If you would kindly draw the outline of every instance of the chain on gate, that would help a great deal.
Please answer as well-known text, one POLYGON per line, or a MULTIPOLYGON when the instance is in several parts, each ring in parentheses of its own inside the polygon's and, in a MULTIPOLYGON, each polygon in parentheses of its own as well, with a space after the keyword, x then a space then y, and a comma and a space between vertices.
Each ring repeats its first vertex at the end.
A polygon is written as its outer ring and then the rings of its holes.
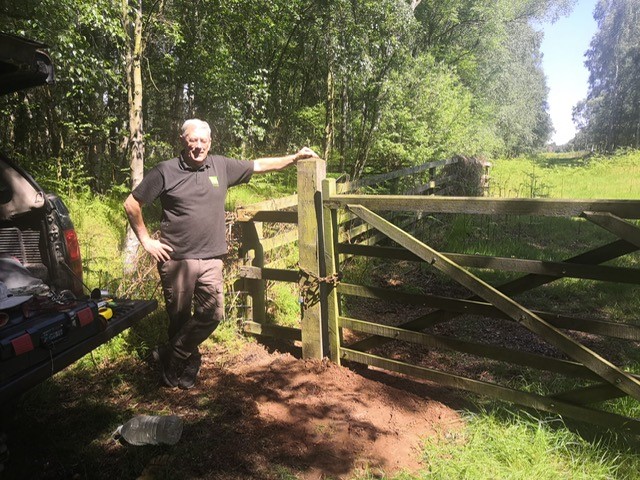
POLYGON ((300 287, 299 302, 303 308, 316 303, 319 301, 319 292, 321 284, 325 284, 335 286, 339 284, 342 279, 342 273, 340 272, 327 276, 321 277, 314 273, 300 267, 300 278, 305 277, 304 283, 300 287))

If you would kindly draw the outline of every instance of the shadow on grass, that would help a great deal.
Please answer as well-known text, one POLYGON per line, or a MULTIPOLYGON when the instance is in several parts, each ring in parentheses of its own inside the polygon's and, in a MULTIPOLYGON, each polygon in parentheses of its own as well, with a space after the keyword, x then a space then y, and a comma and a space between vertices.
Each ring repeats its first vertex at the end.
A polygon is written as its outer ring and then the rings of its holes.
POLYGON ((567 156, 551 156, 553 157, 544 156, 536 157, 536 164, 543 168, 566 167, 572 167, 577 168, 590 166, 594 158, 592 155, 584 153, 582 154, 578 154, 567 156))
POLYGON ((55 376, 22 395, 10 406, 4 405, 2 429, 7 435, 10 457, 3 473, 2 479, 49 479, 136 478, 141 468, 148 460, 162 451, 162 446, 142 449, 128 449, 118 446, 111 436, 117 427, 138 412, 135 399, 157 390, 156 382, 137 374, 140 369, 112 365, 98 370, 84 368, 69 370, 55 376), (130 382, 136 394, 122 392, 122 387, 130 382), (118 463, 126 467, 122 470, 117 467, 118 463))
POLYGON ((640 437, 636 435, 624 434, 614 430, 610 430, 587 423, 567 418, 563 418, 547 413, 524 407, 517 408, 508 404, 476 397, 472 400, 473 406, 467 410, 470 414, 490 416, 497 419, 505 424, 519 423, 538 428, 542 427, 561 434, 565 430, 583 439, 595 447, 599 447, 606 451, 608 456, 613 458, 618 454, 636 454, 640 452, 640 437))

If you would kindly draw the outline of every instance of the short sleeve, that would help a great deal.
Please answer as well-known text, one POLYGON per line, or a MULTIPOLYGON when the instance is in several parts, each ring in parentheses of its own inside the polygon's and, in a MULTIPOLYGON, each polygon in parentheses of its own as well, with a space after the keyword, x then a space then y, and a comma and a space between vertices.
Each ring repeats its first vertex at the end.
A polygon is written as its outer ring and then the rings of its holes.
POLYGON ((143 204, 149 204, 159 197, 164 188, 164 178, 159 168, 155 167, 145 174, 141 183, 131 192, 134 198, 143 204))
POLYGON ((249 182, 252 176, 254 169, 254 160, 249 161, 226 158, 225 163, 228 185, 228 187, 249 182))

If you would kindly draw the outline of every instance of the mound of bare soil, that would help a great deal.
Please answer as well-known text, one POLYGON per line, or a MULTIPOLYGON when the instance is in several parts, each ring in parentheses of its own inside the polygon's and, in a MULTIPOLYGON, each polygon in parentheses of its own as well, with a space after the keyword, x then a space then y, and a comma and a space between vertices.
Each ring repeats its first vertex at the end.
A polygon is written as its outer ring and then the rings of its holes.
POLYGON ((460 421, 456 412, 439 401, 402 390, 365 377, 325 360, 299 360, 289 354, 269 353, 261 346, 252 345, 222 369, 215 368, 215 359, 206 363, 204 379, 200 389, 228 392, 230 403, 235 403, 233 398, 252 399, 247 405, 250 409, 239 414, 237 427, 241 435, 235 438, 238 443, 228 444, 230 456, 237 449, 252 450, 256 458, 271 459, 295 469, 300 479, 349 478, 358 470, 393 472, 403 469, 410 471, 421 467, 420 440, 426 436, 444 433, 459 426, 460 421), (242 380, 232 382, 233 391, 229 391, 229 377, 242 380))
POLYGON ((269 352, 262 346, 250 343, 241 353, 230 358, 222 366, 215 352, 208 352, 203 361, 202 379, 197 388, 189 392, 163 392, 187 418, 183 442, 214 436, 209 458, 200 460, 198 465, 180 469, 188 477, 223 479, 271 479, 273 465, 281 465, 301 479, 349 478, 362 471, 391 473, 401 470, 412 471, 421 467, 420 448, 421 438, 446 432, 459 426, 460 421, 457 413, 438 400, 402 390, 363 376, 325 360, 301 360, 287 353, 269 352), (231 427, 215 434, 208 429, 196 427, 203 396, 214 395, 218 408, 215 424, 231 427), (194 416, 194 422, 189 422, 190 410, 194 416))
POLYGON ((2 478, 59 479, 213 479, 219 480, 348 479, 364 472, 374 476, 390 475, 401 470, 412 471, 421 467, 420 439, 435 435, 444 435, 461 427, 461 419, 453 408, 456 397, 437 385, 409 382, 405 386, 403 378, 386 376, 376 379, 380 372, 364 369, 359 373, 324 360, 301 360, 288 353, 281 353, 250 342, 238 354, 212 348, 204 353, 201 376, 195 388, 188 391, 159 387, 155 365, 132 359, 92 371, 80 370, 57 377, 40 391, 30 392, 4 426, 11 455, 2 478), (182 437, 175 446, 125 446, 113 440, 111 434, 117 425, 137 413, 155 413, 179 414, 185 422, 182 437))

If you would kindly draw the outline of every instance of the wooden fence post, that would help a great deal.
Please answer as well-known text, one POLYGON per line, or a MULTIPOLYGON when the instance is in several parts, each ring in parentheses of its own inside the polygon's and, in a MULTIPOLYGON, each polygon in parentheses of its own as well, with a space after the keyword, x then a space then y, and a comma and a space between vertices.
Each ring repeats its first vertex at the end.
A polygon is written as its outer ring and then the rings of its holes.
POLYGON ((322 251, 322 214, 321 183, 326 176, 326 162, 321 159, 307 159, 297 162, 298 216, 298 234, 301 304, 302 358, 322 358, 327 355, 327 326, 326 313, 321 306, 320 297, 320 284, 317 280, 325 274, 324 261, 322 251))
MULTIPOLYGON (((321 293, 322 299, 326 299, 326 308, 328 324, 328 339, 330 355, 330 359, 334 362, 339 365, 341 361, 339 347, 340 347, 341 335, 338 318, 340 313, 339 310, 339 302, 336 285, 335 283, 325 285, 321 293)), ((339 274, 339 267, 338 258, 335 249, 335 245, 338 240, 337 210, 323 206, 323 215, 324 229, 323 233, 324 253, 324 257, 326 269, 326 276, 336 278, 339 274)), ((322 197, 327 198, 336 195, 336 181, 333 179, 325 179, 322 184, 322 197)))
POLYGON ((489 192, 490 184, 490 169, 492 166, 491 162, 485 160, 482 164, 483 166, 483 174, 481 178, 483 196, 488 196, 489 192))
POLYGON ((436 169, 435 167, 431 167, 430 169, 429 167, 429 189, 427 190, 427 194, 430 195, 434 195, 436 191, 436 169))
MULTIPOLYGON (((264 257, 263 248, 260 239, 262 231, 262 223, 251 222, 242 222, 242 243, 241 250, 244 265, 248 265, 255 266, 260 268, 264 268, 264 257)), ((244 279, 245 289, 248 292, 247 299, 248 308, 245 320, 251 320, 259 323, 264 322, 266 315, 265 282, 261 279, 257 280, 249 279, 244 279)))

